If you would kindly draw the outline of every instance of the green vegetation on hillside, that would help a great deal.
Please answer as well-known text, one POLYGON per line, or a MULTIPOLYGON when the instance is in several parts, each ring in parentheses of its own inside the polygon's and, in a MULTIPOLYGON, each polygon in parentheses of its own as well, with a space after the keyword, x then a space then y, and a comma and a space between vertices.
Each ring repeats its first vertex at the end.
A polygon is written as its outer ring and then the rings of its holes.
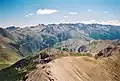
POLYGON ((19 61, 13 65, 7 68, 1 70, 0 73, 0 80, 3 81, 19 81, 23 80, 24 81, 25 79, 25 75, 30 72, 30 71, 35 69, 36 67, 36 65, 33 60, 33 57, 28 57, 19 61))
POLYGON ((9 50, 5 49, 0 49, 0 69, 2 69, 9 66, 9 65, 13 64, 19 60, 20 60, 20 57, 18 56, 17 55, 14 51, 9 50))

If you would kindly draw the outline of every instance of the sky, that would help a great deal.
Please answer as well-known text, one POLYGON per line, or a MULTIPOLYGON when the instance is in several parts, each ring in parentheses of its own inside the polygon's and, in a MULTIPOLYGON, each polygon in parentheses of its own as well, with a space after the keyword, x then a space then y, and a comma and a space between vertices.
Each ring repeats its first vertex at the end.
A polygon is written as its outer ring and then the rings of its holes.
POLYGON ((120 0, 0 0, 0 26, 3 27, 11 26, 13 25, 21 27, 29 26, 34 25, 41 24, 58 23, 76 22, 89 23, 98 23, 107 24, 120 25, 120 0))

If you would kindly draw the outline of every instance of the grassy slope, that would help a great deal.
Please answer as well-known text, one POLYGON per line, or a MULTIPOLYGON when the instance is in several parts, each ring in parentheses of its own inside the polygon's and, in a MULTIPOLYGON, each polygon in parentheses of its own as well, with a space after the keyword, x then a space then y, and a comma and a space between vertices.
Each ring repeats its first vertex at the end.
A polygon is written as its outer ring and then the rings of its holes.
POLYGON ((15 52, 7 49, 8 50, 4 49, 0 49, 0 69, 1 69, 14 63, 20 59, 21 58, 17 56, 15 52))
POLYGON ((19 55, 18 57, 16 52, 17 51, 14 47, 9 44, 10 41, 11 43, 11 40, 5 37, 1 36, 0 37, 0 69, 4 68, 16 62, 20 59, 19 55))
POLYGON ((31 57, 26 57, 26 58, 21 60, 17 62, 13 65, 4 69, 3 68, 0 72, 0 80, 3 81, 19 81, 23 80, 25 75, 29 73, 29 71, 33 70, 34 68, 35 70, 35 66, 36 66, 34 62, 33 63, 33 58, 31 57), (19 65, 24 64, 21 66, 19 65), (16 67, 20 66, 19 67, 19 68, 16 67))

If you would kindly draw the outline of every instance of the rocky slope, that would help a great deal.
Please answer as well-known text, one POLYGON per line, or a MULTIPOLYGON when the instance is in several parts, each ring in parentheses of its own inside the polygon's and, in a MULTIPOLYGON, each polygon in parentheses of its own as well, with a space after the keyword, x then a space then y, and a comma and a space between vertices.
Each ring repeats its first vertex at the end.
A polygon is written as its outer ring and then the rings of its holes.
MULTIPOLYGON (((103 55, 97 57, 102 59, 94 59, 93 57, 85 56, 73 56, 68 52, 61 51, 54 49, 47 49, 42 51, 37 55, 28 57, 21 60, 16 63, 10 67, 7 68, 0 71, 0 80, 5 81, 32 81, 54 81, 119 81, 120 79, 119 70, 120 72, 120 60, 119 62, 120 56, 120 49, 119 44, 114 44, 115 48, 112 48, 112 54, 106 57, 103 56, 107 54, 110 52, 109 50, 101 53, 103 53, 103 55)), ((100 51, 97 55, 99 55, 100 51)), ((107 49, 106 47, 104 50, 107 49)))
POLYGON ((118 41, 116 42, 115 42, 111 45, 100 51, 95 57, 97 56, 97 60, 93 58, 92 57, 84 56, 71 56, 59 58, 55 60, 44 65, 40 65, 40 64, 37 65, 37 69, 33 71, 27 75, 25 76, 27 77, 26 81, 32 81, 30 80, 36 81, 40 80, 47 81, 119 81, 120 79, 120 73, 119 75, 120 69, 120 42, 118 41), (101 59, 98 59, 99 58, 101 59), (43 67, 45 68, 42 68, 43 67))
POLYGON ((57 59, 53 62, 48 63, 48 64, 42 66, 40 65, 36 66, 39 67, 34 71, 33 71, 26 76, 27 77, 29 77, 25 80, 27 81, 40 81, 38 80, 45 81, 111 81, 109 77, 106 75, 108 75, 106 71, 103 71, 105 70, 96 63, 98 62, 93 59, 88 57, 63 57, 65 58, 61 58, 57 59), (44 68, 41 67, 45 66, 44 67, 44 68), (93 70, 94 68, 94 72, 93 70))
MULTIPOLYGON (((20 60, 14 64, 9 67, 8 67, 4 69, 0 70, 0 80, 3 81, 22 81, 20 80, 25 81, 27 79, 26 75, 31 72, 35 70, 36 69, 38 64, 43 65, 57 58, 60 58, 62 56, 67 56, 71 55, 67 52, 61 51, 54 49, 46 49, 42 51, 36 55, 27 57, 20 60)), ((41 67, 44 68, 44 67, 45 66, 41 67)))
POLYGON ((107 57, 111 56, 115 54, 118 54, 119 56, 120 50, 120 41, 117 41, 113 43, 102 50, 97 54, 95 56, 96 59, 103 57, 107 57))
POLYGON ((80 39, 76 40, 71 39, 64 41, 63 41, 59 43, 56 43, 54 46, 54 48, 61 50, 62 50, 70 52, 74 52, 79 53, 77 52, 81 53, 83 52, 87 53, 96 54, 100 51, 107 47, 107 46, 114 45, 112 44, 118 41, 116 40, 93 40, 89 42, 78 40, 80 39))

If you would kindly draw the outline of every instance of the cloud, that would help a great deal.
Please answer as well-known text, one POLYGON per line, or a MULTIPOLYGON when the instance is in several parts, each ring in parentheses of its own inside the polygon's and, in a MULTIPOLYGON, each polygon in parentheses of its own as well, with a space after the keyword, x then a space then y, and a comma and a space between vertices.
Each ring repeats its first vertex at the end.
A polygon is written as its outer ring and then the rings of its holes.
POLYGON ((108 13, 108 11, 104 11, 104 13, 108 13))
POLYGON ((36 13, 38 15, 48 14, 52 14, 58 12, 57 10, 53 9, 38 9, 36 13))
POLYGON ((69 12, 69 14, 73 15, 77 15, 79 13, 75 12, 69 12))
POLYGON ((81 23, 90 24, 95 23, 99 23, 95 20, 90 20, 88 21, 81 21, 81 23))
POLYGON ((81 21, 81 23, 90 24, 95 23, 108 25, 113 25, 120 26, 120 21, 118 20, 114 20, 102 21, 90 20, 88 21, 81 21))
POLYGON ((69 16, 64 16, 66 18, 69 16))
POLYGON ((88 12, 91 12, 93 10, 89 9, 88 8, 88 12))
POLYGON ((34 15, 30 13, 30 14, 25 15, 25 17, 28 17, 34 15))
POLYGON ((120 26, 120 21, 118 20, 111 20, 107 21, 102 21, 101 23, 109 25, 109 24, 112 25, 116 25, 120 26))

